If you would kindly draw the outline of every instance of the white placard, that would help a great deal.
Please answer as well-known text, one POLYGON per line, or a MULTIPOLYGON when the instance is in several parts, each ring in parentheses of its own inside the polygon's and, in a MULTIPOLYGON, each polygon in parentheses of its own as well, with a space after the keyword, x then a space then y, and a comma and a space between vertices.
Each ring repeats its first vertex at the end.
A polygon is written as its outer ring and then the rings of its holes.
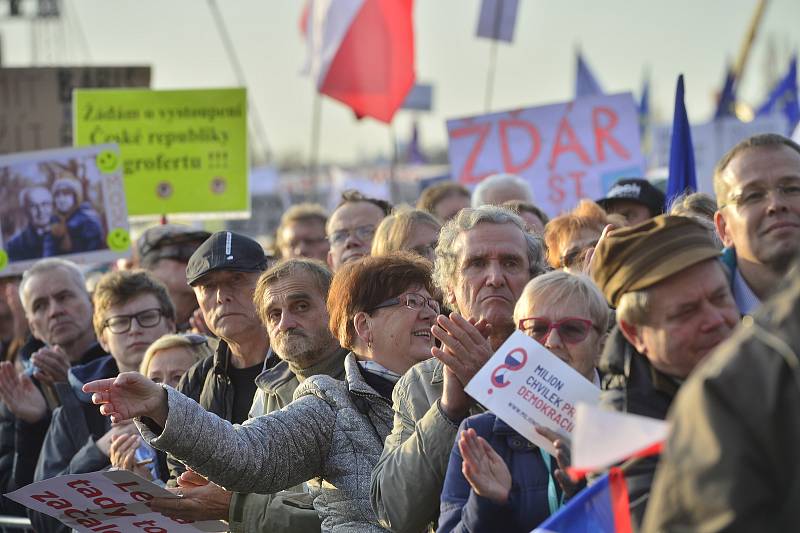
POLYGON ((578 402, 598 404, 601 390, 537 342, 520 331, 515 331, 466 386, 466 392, 523 436, 549 453, 555 454, 553 443, 535 430, 536 425, 547 427, 570 439, 575 425, 576 406, 578 402))
POLYGON ((132 255, 128 215, 119 148, 115 143, 88 147, 37 151, 0 156, 0 270, 0 276, 20 274, 41 258, 58 257, 86 264, 110 262, 132 255))
POLYGON ((194 522, 169 518, 150 509, 148 502, 156 497, 178 498, 173 493, 127 470, 116 470, 60 476, 28 485, 4 496, 35 511, 49 515, 81 533, 92 533, 100 531, 104 533, 124 532, 173 533, 219 532, 228 531, 228 525, 221 521, 194 522))

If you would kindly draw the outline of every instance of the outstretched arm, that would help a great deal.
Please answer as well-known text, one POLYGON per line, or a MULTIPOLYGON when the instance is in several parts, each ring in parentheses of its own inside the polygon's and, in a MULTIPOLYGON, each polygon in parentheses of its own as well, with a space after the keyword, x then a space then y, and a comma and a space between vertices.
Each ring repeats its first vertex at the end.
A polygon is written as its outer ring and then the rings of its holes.
POLYGON ((100 412, 104 415, 111 417, 111 421, 117 423, 137 417, 148 417, 161 427, 165 426, 168 414, 167 392, 164 388, 137 372, 127 372, 119 374, 116 378, 111 378, 94 381, 83 385, 83 392, 93 393, 92 399, 93 403, 100 405, 100 412))

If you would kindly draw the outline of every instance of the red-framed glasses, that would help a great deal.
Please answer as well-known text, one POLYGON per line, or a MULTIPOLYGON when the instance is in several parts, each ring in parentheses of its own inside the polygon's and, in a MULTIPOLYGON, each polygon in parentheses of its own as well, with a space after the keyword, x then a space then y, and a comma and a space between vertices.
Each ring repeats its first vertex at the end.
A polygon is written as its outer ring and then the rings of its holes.
POLYGON ((575 317, 567 317, 557 321, 552 321, 548 318, 544 317, 531 317, 524 318, 519 321, 518 329, 523 331, 537 341, 543 343, 548 337, 551 331, 555 329, 558 333, 561 340, 566 343, 573 344, 578 343, 584 340, 594 326, 591 320, 575 317))

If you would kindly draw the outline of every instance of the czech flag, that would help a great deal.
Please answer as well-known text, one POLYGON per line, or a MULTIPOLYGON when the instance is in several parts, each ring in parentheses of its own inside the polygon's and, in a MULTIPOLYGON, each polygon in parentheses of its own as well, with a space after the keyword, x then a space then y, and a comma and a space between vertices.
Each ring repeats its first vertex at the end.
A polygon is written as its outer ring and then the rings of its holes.
POLYGON ((632 533, 627 488, 623 472, 618 468, 613 466, 607 474, 585 489, 580 492, 566 505, 535 529, 533 533, 632 533))
POLYGON ((301 28, 307 40, 309 53, 304 71, 314 78, 318 92, 340 101, 352 109, 358 118, 369 116, 387 123, 391 122, 393 115, 402 105, 415 80, 413 27, 412 18, 413 0, 309 0, 301 16, 301 28))

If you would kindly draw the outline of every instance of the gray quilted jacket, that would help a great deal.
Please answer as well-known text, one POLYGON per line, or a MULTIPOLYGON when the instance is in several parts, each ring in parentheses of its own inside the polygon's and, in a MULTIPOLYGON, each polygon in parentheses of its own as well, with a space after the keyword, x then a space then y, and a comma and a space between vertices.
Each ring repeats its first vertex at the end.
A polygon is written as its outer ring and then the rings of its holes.
POLYGON ((241 492, 273 493, 315 478, 317 483, 310 484, 315 506, 322 519, 322 531, 348 532, 383 531, 370 504, 370 474, 382 451, 384 439, 391 430, 393 415, 392 405, 364 381, 354 355, 350 352, 345 359, 345 382, 326 376, 311 376, 299 386, 294 395, 295 401, 279 411, 249 420, 242 425, 234 425, 206 411, 195 402, 168 387, 169 414, 163 431, 158 437, 143 424, 137 422, 143 435, 153 446, 169 452, 196 471, 229 490, 241 492))

